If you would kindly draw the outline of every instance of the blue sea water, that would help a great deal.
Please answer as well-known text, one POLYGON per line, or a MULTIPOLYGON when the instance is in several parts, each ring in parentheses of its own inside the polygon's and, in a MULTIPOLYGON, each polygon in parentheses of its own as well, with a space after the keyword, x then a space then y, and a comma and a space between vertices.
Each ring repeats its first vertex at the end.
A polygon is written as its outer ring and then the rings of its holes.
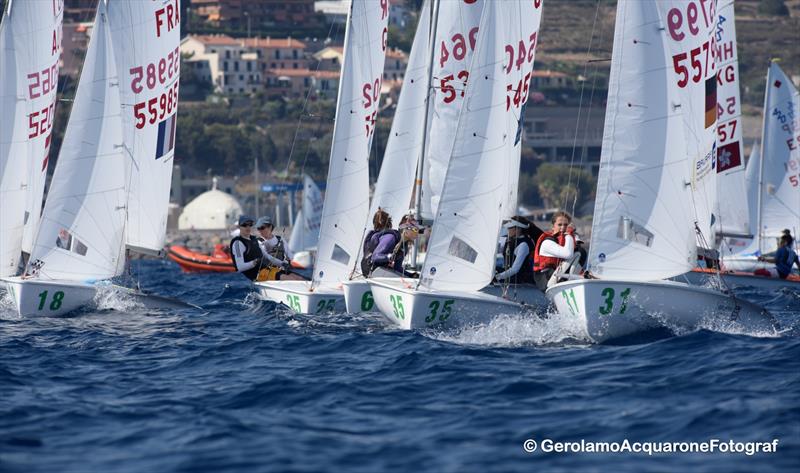
POLYGON ((135 264, 143 289, 197 303, 203 311, 149 311, 117 294, 109 294, 98 309, 62 318, 16 318, 9 298, 0 301, 0 472, 108 472, 401 471, 474 472, 593 471, 736 471, 751 472, 800 471, 800 294, 785 291, 755 294, 787 327, 780 338, 710 329, 640 340, 623 345, 592 345, 581 339, 567 319, 504 316, 487 325, 448 332, 409 332, 397 330, 376 314, 300 316, 257 298, 242 276, 215 274, 183 275, 173 263, 150 261, 135 264), (723 442, 778 442, 777 453, 744 454, 542 453, 546 438, 562 442, 700 442, 718 438, 723 442), (522 449, 525 439, 535 439, 540 448, 529 454, 522 449))

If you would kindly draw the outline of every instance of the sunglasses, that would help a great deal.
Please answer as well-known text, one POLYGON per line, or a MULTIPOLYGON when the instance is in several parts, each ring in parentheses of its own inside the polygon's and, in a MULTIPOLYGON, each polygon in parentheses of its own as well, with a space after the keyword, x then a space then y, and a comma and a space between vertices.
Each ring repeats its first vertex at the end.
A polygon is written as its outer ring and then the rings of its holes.
POLYGON ((258 229, 256 230, 263 230, 269 227, 267 226, 261 226, 256 228, 258 229))
POLYGON ((252 227, 254 224, 251 222, 247 223, 245 223, 239 226, 242 227, 252 227))

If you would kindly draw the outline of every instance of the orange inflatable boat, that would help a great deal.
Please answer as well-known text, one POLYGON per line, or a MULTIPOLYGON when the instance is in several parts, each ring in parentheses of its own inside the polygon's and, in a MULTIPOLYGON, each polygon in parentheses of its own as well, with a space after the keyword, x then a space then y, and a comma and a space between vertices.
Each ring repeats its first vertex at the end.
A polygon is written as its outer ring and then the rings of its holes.
POLYGON ((223 244, 216 244, 212 255, 208 255, 193 251, 183 246, 177 245, 173 245, 168 248, 168 257, 179 265, 184 272, 235 272, 235 268, 231 256, 228 251, 227 245, 223 244))

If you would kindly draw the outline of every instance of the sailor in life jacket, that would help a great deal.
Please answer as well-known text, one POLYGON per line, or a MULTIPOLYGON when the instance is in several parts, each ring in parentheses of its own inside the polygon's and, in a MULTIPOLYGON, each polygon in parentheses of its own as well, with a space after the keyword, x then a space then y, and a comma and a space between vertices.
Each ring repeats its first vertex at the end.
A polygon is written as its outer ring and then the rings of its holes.
POLYGON ((273 234, 274 226, 270 217, 260 217, 256 222, 256 229, 258 232, 258 239, 260 248, 264 258, 264 263, 256 280, 258 281, 277 280, 302 280, 303 278, 296 274, 289 271, 291 257, 281 237, 273 234))
POLYGON ((232 239, 230 244, 234 265, 237 271, 252 281, 256 280, 262 265, 263 257, 257 238, 251 234, 254 223, 254 219, 243 215, 239 217, 238 224, 239 234, 232 239))
POLYGON ((368 232, 363 242, 362 259, 360 263, 362 275, 368 277, 377 266, 390 267, 389 258, 393 249, 401 239, 400 231, 392 229, 392 220, 390 215, 379 207, 373 218, 373 229, 368 232))
POLYGON ((504 259, 503 271, 494 276, 496 280, 513 284, 534 284, 533 261, 534 238, 543 232, 522 216, 515 216, 503 225, 508 233, 502 252, 504 259))
POLYGON ((551 221, 553 225, 552 229, 543 233, 539 237, 535 246, 533 267, 535 284, 542 290, 546 289, 551 282, 551 278, 562 263, 566 261, 571 265, 575 260, 575 256, 580 257, 580 253, 575 254, 575 239, 574 230, 571 224, 571 217, 567 212, 559 211, 554 214, 551 221))

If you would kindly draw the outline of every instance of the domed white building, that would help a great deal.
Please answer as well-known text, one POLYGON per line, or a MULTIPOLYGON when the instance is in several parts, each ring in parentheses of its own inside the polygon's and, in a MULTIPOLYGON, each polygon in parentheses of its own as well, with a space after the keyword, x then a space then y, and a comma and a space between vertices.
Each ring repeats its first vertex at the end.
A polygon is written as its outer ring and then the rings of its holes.
POLYGON ((238 222, 238 217, 244 213, 238 201, 230 194, 217 190, 217 179, 213 178, 212 189, 199 195, 186 205, 179 218, 178 225, 178 230, 226 230, 238 222))

